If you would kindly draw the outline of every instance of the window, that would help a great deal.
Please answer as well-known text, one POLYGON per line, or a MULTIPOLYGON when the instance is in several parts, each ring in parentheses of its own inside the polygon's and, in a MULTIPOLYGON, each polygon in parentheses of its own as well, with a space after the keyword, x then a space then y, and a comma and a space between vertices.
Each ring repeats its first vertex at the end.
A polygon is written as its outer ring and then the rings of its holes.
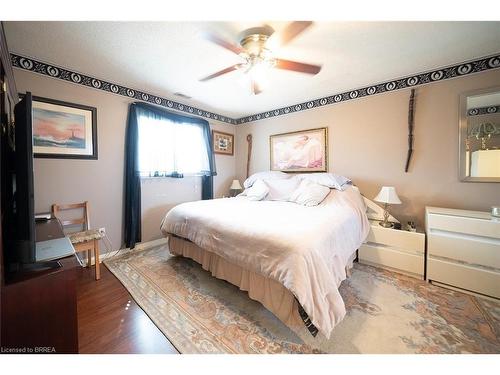
POLYGON ((205 174, 210 170, 207 146, 204 137, 204 128, 196 124, 176 122, 159 116, 152 116, 144 114, 138 114, 139 165, 139 169, 141 176, 165 176, 180 177, 183 175, 200 175, 205 174))

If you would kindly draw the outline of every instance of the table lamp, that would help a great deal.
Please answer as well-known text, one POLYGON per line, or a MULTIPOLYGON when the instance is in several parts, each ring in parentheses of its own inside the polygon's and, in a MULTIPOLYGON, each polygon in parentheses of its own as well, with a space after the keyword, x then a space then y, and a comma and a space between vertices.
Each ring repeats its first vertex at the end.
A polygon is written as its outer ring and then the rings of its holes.
POLYGON ((402 203, 399 198, 394 187, 388 186, 383 186, 378 194, 374 199, 375 201, 379 202, 384 203, 384 215, 383 213, 384 220, 379 223, 382 226, 386 228, 391 228, 395 225, 393 223, 388 221, 389 213, 387 209, 390 204, 400 204, 402 203))
POLYGON ((231 185, 230 188, 230 196, 233 197, 235 196, 242 191, 242 187, 239 181, 240 180, 234 179, 236 180, 233 180, 231 185))

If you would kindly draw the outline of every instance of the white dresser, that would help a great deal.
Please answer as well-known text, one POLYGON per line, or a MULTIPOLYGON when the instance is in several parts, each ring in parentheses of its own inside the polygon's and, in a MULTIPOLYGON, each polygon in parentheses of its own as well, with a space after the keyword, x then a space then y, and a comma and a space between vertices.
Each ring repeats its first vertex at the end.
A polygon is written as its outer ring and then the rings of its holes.
POLYGON ((371 225, 371 229, 366 241, 359 249, 358 254, 358 259, 360 263, 371 265, 388 269, 397 272, 403 273, 420 279, 424 279, 424 266, 425 260, 424 256, 425 250, 425 234, 418 232, 412 232, 381 227, 378 223, 380 222, 370 220, 371 225))
POLYGON ((496 298, 500 298, 500 219, 492 218, 489 212, 483 212, 430 207, 426 207, 427 256, 426 254, 427 278, 430 282, 477 293, 496 298))

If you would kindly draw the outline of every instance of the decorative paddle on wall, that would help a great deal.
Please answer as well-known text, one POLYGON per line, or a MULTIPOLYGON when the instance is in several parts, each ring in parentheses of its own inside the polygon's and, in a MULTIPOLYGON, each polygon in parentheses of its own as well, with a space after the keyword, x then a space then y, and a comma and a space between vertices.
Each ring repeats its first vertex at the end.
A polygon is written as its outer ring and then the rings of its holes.
POLYGON ((252 135, 250 134, 248 134, 246 138, 248 145, 247 161, 246 178, 250 177, 249 176, 249 172, 251 156, 252 146, 252 135))
POLYGON ((414 117, 414 99, 415 89, 412 89, 409 101, 408 124, 408 149, 405 170, 406 174, 408 172, 411 159, 413 151, 413 139, 414 117))

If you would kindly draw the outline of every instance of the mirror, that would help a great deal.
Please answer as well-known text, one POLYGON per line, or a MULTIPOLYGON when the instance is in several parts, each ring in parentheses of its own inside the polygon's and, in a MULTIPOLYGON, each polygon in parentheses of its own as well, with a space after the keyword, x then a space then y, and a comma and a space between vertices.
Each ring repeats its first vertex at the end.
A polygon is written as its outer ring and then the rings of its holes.
POLYGON ((459 168, 461 181, 472 182, 500 182, 500 87, 496 88, 471 92, 461 95, 460 100, 460 105, 459 168))

